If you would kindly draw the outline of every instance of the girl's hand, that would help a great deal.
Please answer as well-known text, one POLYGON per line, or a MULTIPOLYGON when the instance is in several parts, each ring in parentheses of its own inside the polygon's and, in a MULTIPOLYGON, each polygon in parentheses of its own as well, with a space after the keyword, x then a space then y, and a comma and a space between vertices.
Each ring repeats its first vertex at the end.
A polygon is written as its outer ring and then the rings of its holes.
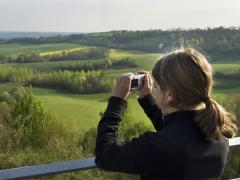
POLYGON ((138 72, 140 74, 145 74, 144 79, 144 84, 143 89, 142 87, 139 91, 139 95, 141 99, 142 98, 146 96, 152 92, 153 84, 153 80, 151 78, 150 74, 146 71, 143 70, 138 72))
POLYGON ((121 98, 125 100, 127 99, 127 98, 131 93, 130 94, 131 82, 131 75, 124 75, 120 77, 119 77, 116 82, 116 84, 112 91, 112 96, 120 97, 121 98))

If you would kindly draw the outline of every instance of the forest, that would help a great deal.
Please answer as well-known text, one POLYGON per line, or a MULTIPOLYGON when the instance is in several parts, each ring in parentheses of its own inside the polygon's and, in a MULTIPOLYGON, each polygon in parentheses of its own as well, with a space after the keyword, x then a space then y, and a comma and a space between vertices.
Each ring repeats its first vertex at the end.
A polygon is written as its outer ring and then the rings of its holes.
POLYGON ((16 42, 25 43, 35 44, 50 43, 59 43, 63 42, 76 43, 86 45, 114 48, 129 50, 137 50, 151 52, 167 52, 173 49, 178 48, 183 46, 186 47, 190 46, 198 49, 202 51, 213 55, 218 54, 220 50, 222 54, 235 55, 235 54, 239 55, 240 49, 240 28, 234 28, 216 27, 218 28, 196 29, 185 29, 177 28, 179 29, 161 30, 161 29, 141 31, 130 31, 126 30, 105 32, 97 33, 77 34, 69 35, 62 35, 46 37, 34 38, 15 38, 8 40, 1 40, 0 43, 18 43, 16 42))

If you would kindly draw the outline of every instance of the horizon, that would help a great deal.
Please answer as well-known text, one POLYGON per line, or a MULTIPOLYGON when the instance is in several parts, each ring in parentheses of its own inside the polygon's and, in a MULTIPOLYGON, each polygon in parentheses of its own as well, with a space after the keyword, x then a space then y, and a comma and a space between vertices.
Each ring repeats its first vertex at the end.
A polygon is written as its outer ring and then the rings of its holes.
MULTIPOLYGON (((0 40, 4 40, 16 38, 37 38, 42 37, 61 36, 66 36, 80 34, 102 33, 104 33, 115 32, 116 30, 110 30, 111 31, 99 32, 67 32, 61 31, 63 32, 45 31, 0 31, 0 40)), ((203 30, 222 28, 232 30, 240 30, 240 26, 232 27, 228 27, 218 26, 220 27, 215 27, 209 28, 211 27, 203 28, 191 28, 187 29, 181 28, 173 28, 164 30, 162 29, 155 29, 137 30, 118 30, 116 31, 125 31, 132 32, 141 31, 139 32, 146 31, 160 31, 158 30, 164 31, 168 31, 168 32, 180 30, 183 31, 189 31, 200 30, 198 29, 205 31, 203 30)))
POLYGON ((69 33, 75 33, 73 34, 80 33, 102 33, 106 32, 121 31, 156 31, 160 30, 165 31, 173 31, 177 30, 188 31, 200 29, 200 30, 215 29, 219 28, 230 29, 240 29, 240 25, 238 26, 218 26, 214 27, 198 28, 200 27, 188 28, 176 27, 164 29, 144 29, 140 30, 136 29, 137 30, 126 29, 122 29, 116 30, 114 29, 106 31, 92 32, 85 32, 71 31, 73 32, 67 31, 24 31, 8 30, 10 31, 4 30, 5 31, 0 30, 0 33, 69 33))
POLYGON ((232 0, 230 4, 227 0, 213 0, 209 1, 205 0, 200 1, 194 0, 184 0, 180 1, 174 0, 151 0, 147 1, 141 0, 133 0, 131 1, 123 0, 50 0, 52 1, 45 0, 0 0, 0 19, 1 23, 0 32, 68 32, 77 33, 106 32, 123 30, 134 31, 159 30, 157 29, 165 30, 182 28, 185 29, 201 29, 221 27, 239 27, 240 25, 237 19, 240 19, 240 1, 236 0, 232 0))

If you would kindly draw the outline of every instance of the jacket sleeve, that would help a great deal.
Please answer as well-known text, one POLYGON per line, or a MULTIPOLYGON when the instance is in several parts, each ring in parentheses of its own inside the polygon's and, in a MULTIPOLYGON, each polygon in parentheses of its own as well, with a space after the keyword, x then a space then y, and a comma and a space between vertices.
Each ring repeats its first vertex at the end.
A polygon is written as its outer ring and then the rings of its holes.
POLYGON ((141 106, 146 114, 149 118, 152 121, 153 125, 158 132, 163 126, 162 114, 161 110, 156 103, 156 102, 152 94, 150 94, 142 98, 138 98, 138 101, 141 106))
POLYGON ((147 132, 129 140, 122 143, 118 142, 117 141, 119 125, 127 105, 126 101, 120 98, 111 96, 109 100, 107 108, 103 116, 98 125, 97 132, 96 144, 95 153, 95 162, 98 167, 108 170, 128 173, 135 174, 142 174, 152 169, 154 164, 154 157, 153 157, 155 150, 152 145, 151 138, 151 132, 147 132))

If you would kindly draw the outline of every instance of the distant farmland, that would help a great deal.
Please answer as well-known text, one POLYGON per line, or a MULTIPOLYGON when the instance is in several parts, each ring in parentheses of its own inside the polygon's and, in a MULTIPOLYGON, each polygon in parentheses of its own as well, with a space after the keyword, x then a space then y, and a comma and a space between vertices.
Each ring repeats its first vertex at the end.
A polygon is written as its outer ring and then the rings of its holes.
MULTIPOLYGON (((89 128, 96 126, 100 117, 98 112, 105 110, 108 96, 109 97, 111 92, 107 93, 84 95, 80 95, 72 94, 68 92, 50 89, 38 88, 33 87, 33 91, 46 106, 55 117, 67 124, 70 123, 76 124, 76 125, 81 133, 89 128)), ((126 57, 135 61, 138 67, 132 68, 110 70, 106 70, 107 75, 115 77, 126 72, 136 72, 143 69, 150 71, 156 61, 163 54, 154 53, 150 53, 139 51, 127 51, 115 49, 110 49, 109 58, 113 61, 126 57)), ((16 55, 22 53, 29 53, 38 51, 44 54, 51 53, 58 53, 64 50, 70 50, 78 48, 86 48, 89 46, 67 43, 63 43, 61 44, 47 44, 37 45, 15 44, 4 44, 0 45, 0 54, 11 55, 16 55)), ((98 59, 94 60, 73 60, 50 62, 27 63, 15 64, 11 64, 14 66, 28 67, 34 69, 47 72, 52 71, 56 71, 60 67, 67 66, 75 63, 98 62, 103 61, 103 59, 98 59)), ((215 80, 213 92, 215 97, 218 99, 225 98, 234 92, 240 90, 240 85, 239 81, 215 80)), ((132 116, 136 121, 140 121, 151 126, 150 122, 137 103, 136 97, 134 95, 129 101, 132 116)), ((235 60, 228 64, 222 62, 213 64, 214 71, 229 73, 239 72, 240 66, 240 62, 235 60)), ((13 88, 15 85, 11 83, 2 83, 0 86, 1 91, 7 90, 13 88)))

